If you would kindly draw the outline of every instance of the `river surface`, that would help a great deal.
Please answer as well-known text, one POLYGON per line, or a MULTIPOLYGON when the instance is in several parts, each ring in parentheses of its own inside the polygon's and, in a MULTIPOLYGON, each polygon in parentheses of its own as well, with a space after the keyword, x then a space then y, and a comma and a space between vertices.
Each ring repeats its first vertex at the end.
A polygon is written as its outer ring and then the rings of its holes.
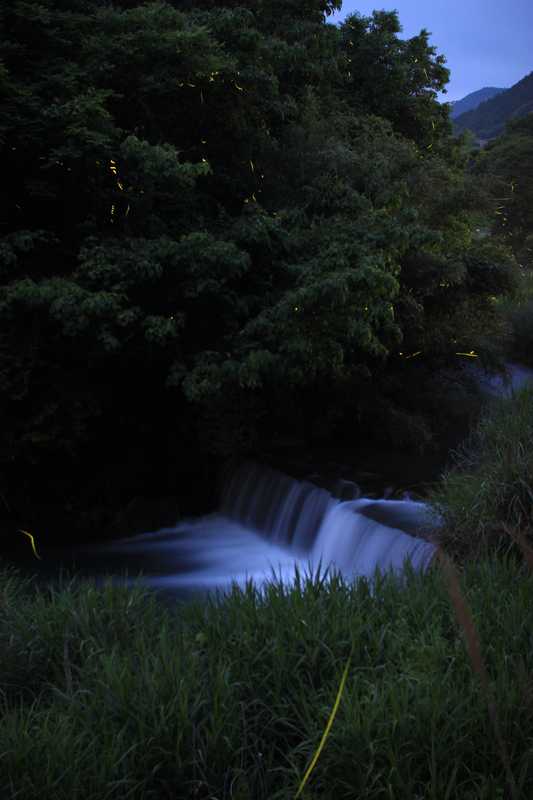
MULTIPOLYGON (((387 498, 387 467, 381 473, 368 471, 368 458, 359 471, 363 481, 350 480, 338 475, 330 479, 326 489, 310 479, 297 479, 275 469, 252 462, 241 463, 228 470, 222 481, 220 506, 217 512, 198 518, 182 520, 171 526, 110 542, 71 548, 40 550, 39 541, 35 542, 39 559, 32 553, 28 541, 28 556, 14 564, 25 575, 34 574, 37 584, 56 583, 62 571, 100 584, 109 577, 115 583, 130 585, 138 583, 154 590, 160 599, 169 604, 209 595, 222 597, 236 584, 242 588, 251 579, 259 589, 272 579, 292 585, 297 571, 302 575, 338 571, 347 581, 363 577, 372 582, 376 570, 401 574, 407 560, 419 572, 429 567, 437 549, 431 540, 441 521, 428 505, 404 491, 401 497, 387 498), (367 492, 370 483, 375 491, 367 492)), ((510 363, 507 377, 487 376, 474 365, 468 367, 477 377, 487 397, 505 397, 533 380, 533 370, 510 363)), ((403 454, 406 478, 413 461, 412 455, 403 454)))

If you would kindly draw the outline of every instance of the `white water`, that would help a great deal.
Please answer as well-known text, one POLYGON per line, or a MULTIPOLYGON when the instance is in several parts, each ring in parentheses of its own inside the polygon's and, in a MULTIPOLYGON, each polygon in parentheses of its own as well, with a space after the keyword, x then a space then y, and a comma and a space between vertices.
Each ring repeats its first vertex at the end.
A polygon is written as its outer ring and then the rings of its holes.
POLYGON ((426 570, 436 550, 435 545, 413 534, 438 527, 439 521, 426 504, 409 500, 375 500, 359 497, 355 484, 343 483, 338 492, 345 496, 348 488, 355 499, 342 501, 308 481, 297 481, 276 471, 246 462, 230 475, 223 489, 220 512, 197 519, 186 520, 172 527, 111 543, 97 548, 100 554, 139 558, 144 570, 151 562, 155 569, 141 578, 128 578, 129 583, 140 581, 147 586, 162 590, 226 593, 235 583, 243 589, 250 578, 258 589, 274 578, 287 585, 294 583, 296 567, 302 576, 328 571, 329 578, 336 570, 348 581, 363 577, 372 580, 376 571, 402 573, 407 559, 419 571, 426 570))
MULTIPOLYGON (((299 481, 257 465, 247 463, 228 475, 221 494, 221 506, 218 513, 183 521, 175 526, 104 544, 50 550, 43 560, 36 561, 31 555, 28 571, 48 584, 57 578, 58 564, 101 583, 110 575, 112 580, 120 574, 120 582, 139 583, 159 590, 162 599, 174 600, 219 591, 223 595, 234 583, 243 588, 249 578, 260 588, 273 577, 291 585, 298 567, 301 575, 315 574, 321 561, 320 575, 338 570, 347 581, 363 577, 371 580, 377 567, 382 572, 389 570, 401 575, 406 558, 421 573, 427 568, 435 552, 434 546, 418 535, 439 527, 439 520, 424 503, 413 502, 408 496, 403 500, 374 500, 362 497, 355 483, 339 480, 330 493, 307 481, 299 481), (136 575, 142 570, 144 577, 124 579, 124 570, 136 575)), ((490 376, 474 363, 465 368, 475 376, 486 393, 487 398, 510 396, 528 382, 533 386, 533 370, 516 364, 507 364, 507 377, 490 376)))

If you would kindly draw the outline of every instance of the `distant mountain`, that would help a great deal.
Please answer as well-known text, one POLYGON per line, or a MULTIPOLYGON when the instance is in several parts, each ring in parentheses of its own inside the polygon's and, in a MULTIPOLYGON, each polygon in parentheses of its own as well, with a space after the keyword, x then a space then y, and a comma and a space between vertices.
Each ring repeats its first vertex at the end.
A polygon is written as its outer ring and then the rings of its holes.
POLYGON ((453 108, 450 113, 450 116, 453 120, 462 114, 475 109, 483 102, 506 90, 504 88, 486 87, 469 94, 462 99, 452 103, 453 108))
POLYGON ((453 120, 454 133, 458 134, 467 129, 472 130, 481 143, 497 137, 504 131, 507 120, 524 116, 533 111, 533 72, 532 72, 510 88, 483 102, 476 108, 460 115, 453 120))

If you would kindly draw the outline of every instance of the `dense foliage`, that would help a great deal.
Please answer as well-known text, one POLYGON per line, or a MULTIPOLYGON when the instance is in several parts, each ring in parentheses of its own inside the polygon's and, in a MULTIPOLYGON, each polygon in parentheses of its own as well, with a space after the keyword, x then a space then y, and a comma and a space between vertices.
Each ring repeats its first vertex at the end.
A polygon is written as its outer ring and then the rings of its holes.
POLYGON ((505 134, 493 141, 476 156, 475 172, 480 176, 489 176, 493 178, 493 194, 498 202, 495 211, 492 233, 503 240, 513 251, 519 262, 525 266, 533 267, 533 115, 529 114, 523 118, 508 121, 505 134))
POLYGON ((521 268, 520 280, 516 290, 501 304, 503 315, 507 319, 511 334, 508 340, 509 357, 529 365, 533 365, 533 116, 529 114, 523 118, 509 121, 505 133, 477 154, 473 164, 473 170, 479 179, 491 187, 493 202, 493 208, 490 220, 490 229, 493 239, 499 240, 512 251, 521 268))
MULTIPOLYGON (((349 424, 352 433, 374 426, 399 441, 428 439, 429 429, 405 394, 406 358, 423 358, 427 373, 454 361, 456 351, 485 352, 494 296, 513 284, 515 264, 505 249, 474 240, 471 215, 485 200, 466 170, 468 147, 452 138, 447 112, 435 99, 449 78, 443 60, 428 43, 427 31, 403 41, 396 12, 349 16, 338 28, 325 22, 340 0, 216 2, 104 2, 100 0, 16 0, 0 10, 1 171, 4 179, 0 247, 0 471, 9 501, 26 514, 45 500, 63 506, 67 497, 74 511, 115 507, 140 494, 175 494, 187 472, 197 485, 209 472, 212 457, 263 448, 289 435, 329 436, 349 424)), ((107 521, 86 511, 94 530, 107 521)))

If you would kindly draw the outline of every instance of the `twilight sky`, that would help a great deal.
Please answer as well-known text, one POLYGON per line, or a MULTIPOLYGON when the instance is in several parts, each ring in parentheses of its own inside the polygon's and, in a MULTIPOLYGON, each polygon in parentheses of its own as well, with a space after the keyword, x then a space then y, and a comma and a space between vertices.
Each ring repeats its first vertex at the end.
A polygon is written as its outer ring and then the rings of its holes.
POLYGON ((357 11, 364 16, 370 16, 373 10, 397 10, 403 30, 400 38, 409 38, 418 34, 423 27, 430 32, 429 43, 437 48, 437 54, 446 55, 446 66, 451 73, 446 95, 438 96, 441 101, 459 100, 470 93, 486 86, 508 88, 533 71, 533 0, 424 0, 373 0, 343 0, 342 11, 325 19, 329 24, 341 21, 349 14, 357 11))

